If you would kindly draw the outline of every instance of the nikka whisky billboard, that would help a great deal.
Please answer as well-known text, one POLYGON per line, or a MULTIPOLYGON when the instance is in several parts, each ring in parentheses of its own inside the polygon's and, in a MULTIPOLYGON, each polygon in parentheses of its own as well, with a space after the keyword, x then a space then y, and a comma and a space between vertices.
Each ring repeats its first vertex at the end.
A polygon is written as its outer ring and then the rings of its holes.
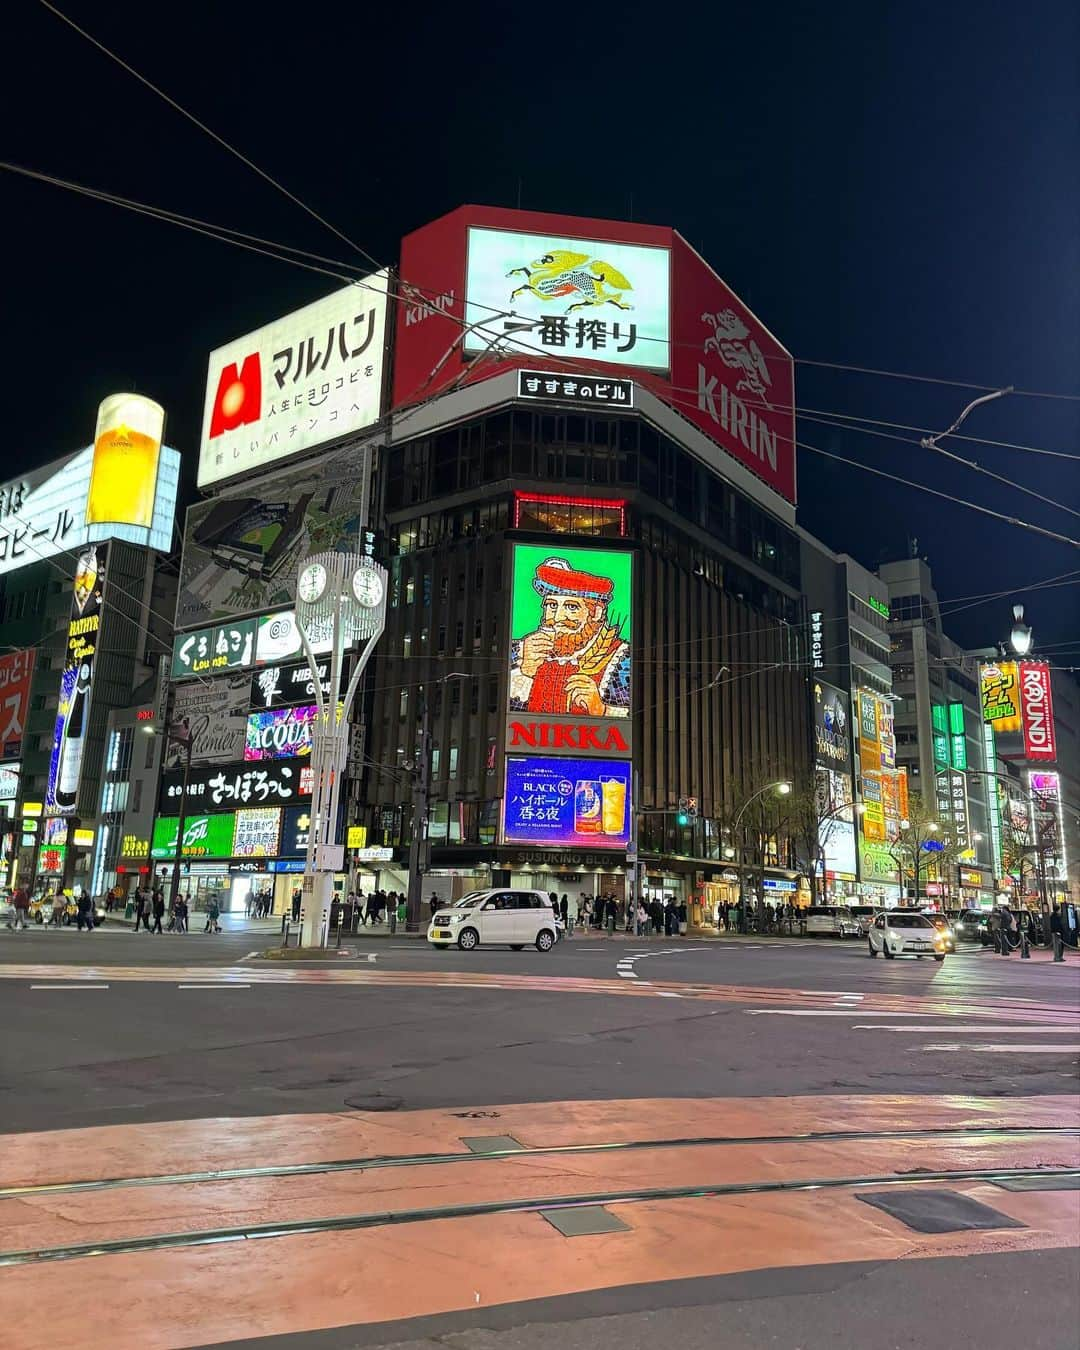
POLYGON ((554 539, 549 544, 513 544, 503 837, 506 844, 624 849, 629 845, 632 804, 632 554, 626 550, 567 548, 554 539))

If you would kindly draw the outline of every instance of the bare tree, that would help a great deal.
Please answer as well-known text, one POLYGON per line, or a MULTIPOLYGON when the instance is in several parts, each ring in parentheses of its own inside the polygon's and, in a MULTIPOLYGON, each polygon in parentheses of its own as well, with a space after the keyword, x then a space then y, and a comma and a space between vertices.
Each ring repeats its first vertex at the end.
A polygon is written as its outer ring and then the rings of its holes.
POLYGON ((887 845, 889 853, 898 867, 902 892, 906 885, 906 877, 910 876, 916 905, 920 901, 922 894, 922 879, 935 871, 943 878, 948 865, 957 861, 967 845, 955 839, 949 830, 941 825, 934 810, 928 807, 919 793, 910 792, 907 820, 902 822, 898 838, 887 845))

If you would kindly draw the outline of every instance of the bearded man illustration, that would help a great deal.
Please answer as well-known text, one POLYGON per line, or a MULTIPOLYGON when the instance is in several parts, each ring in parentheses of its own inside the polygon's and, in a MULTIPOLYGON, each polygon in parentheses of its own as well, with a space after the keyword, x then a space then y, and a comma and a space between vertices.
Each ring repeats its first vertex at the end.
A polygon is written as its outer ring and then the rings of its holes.
POLYGON ((511 710, 555 714, 628 717, 630 708, 630 644, 621 637, 621 620, 610 622, 608 612, 614 586, 612 579, 577 570, 565 559, 551 556, 537 566, 532 585, 541 599, 539 628, 512 643, 509 697, 511 710))

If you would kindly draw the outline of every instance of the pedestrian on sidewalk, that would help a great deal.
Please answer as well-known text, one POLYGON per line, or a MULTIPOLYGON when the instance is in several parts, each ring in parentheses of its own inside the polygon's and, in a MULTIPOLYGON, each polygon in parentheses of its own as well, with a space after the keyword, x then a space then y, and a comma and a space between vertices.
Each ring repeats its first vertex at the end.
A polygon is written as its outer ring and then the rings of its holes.
POLYGON ((85 924, 87 932, 93 931, 94 923, 93 905, 91 898, 86 890, 81 888, 77 901, 77 927, 81 932, 85 924))
POLYGON ((152 912, 154 923, 151 931, 159 934, 163 932, 162 921, 165 911, 165 904, 163 892, 160 887, 155 887, 152 894, 152 912))
POLYGON ((12 931, 26 930, 28 926, 28 915, 30 903, 30 897, 24 886, 19 885, 12 896, 13 917, 12 931))
POLYGON ((1000 925, 1000 950, 1002 955, 1009 956, 1019 943, 1017 919, 1006 902, 1001 908, 1000 925))
POLYGON ((188 931, 188 905, 187 900, 182 896, 178 896, 175 903, 176 929, 177 932, 183 933, 188 931))
POLYGON ((204 932, 221 933, 221 928, 219 924, 220 908, 219 903, 216 896, 212 896, 209 901, 207 907, 207 918, 204 932))
POLYGON ((429 899, 430 917, 433 921, 440 905, 440 900, 438 894, 433 891, 429 899))
POLYGON ((561 897, 559 903, 559 913, 565 930, 569 925, 569 903, 568 896, 565 892, 561 897))
POLYGON ((1002 949, 1001 944, 1002 917, 1000 909, 995 907, 988 917, 987 926, 993 948, 996 954, 1001 954, 1002 949))
POLYGON ((138 932, 141 921, 144 931, 149 931, 150 927, 149 921, 151 897, 145 886, 140 885, 136 891, 135 902, 135 922, 133 931, 138 932))

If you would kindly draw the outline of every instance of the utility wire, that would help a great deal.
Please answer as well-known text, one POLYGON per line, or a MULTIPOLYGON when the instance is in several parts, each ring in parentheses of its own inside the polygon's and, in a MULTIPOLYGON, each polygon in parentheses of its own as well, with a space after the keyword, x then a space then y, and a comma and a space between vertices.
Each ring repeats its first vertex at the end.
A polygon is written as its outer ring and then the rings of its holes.
POLYGON ((859 468, 869 473, 894 481, 980 513, 1079 549, 1080 541, 1022 520, 913 481, 846 457, 826 451, 802 441, 797 441, 798 447, 838 462, 859 468))
POLYGON ((936 452, 966 467, 1004 484, 1010 488, 1032 497, 1050 506, 1064 511, 1080 519, 1080 511, 1044 495, 1005 475, 1001 475, 973 460, 968 459, 931 442, 933 438, 914 439, 882 431, 878 431, 871 427, 846 427, 822 417, 808 417, 804 419, 817 424, 879 437, 906 444, 916 445, 936 452))
POLYGON ((378 270, 382 265, 358 244, 240 151, 95 37, 82 28, 48 0, 39 0, 39 3, 126 71, 278 191, 367 260, 378 270))

